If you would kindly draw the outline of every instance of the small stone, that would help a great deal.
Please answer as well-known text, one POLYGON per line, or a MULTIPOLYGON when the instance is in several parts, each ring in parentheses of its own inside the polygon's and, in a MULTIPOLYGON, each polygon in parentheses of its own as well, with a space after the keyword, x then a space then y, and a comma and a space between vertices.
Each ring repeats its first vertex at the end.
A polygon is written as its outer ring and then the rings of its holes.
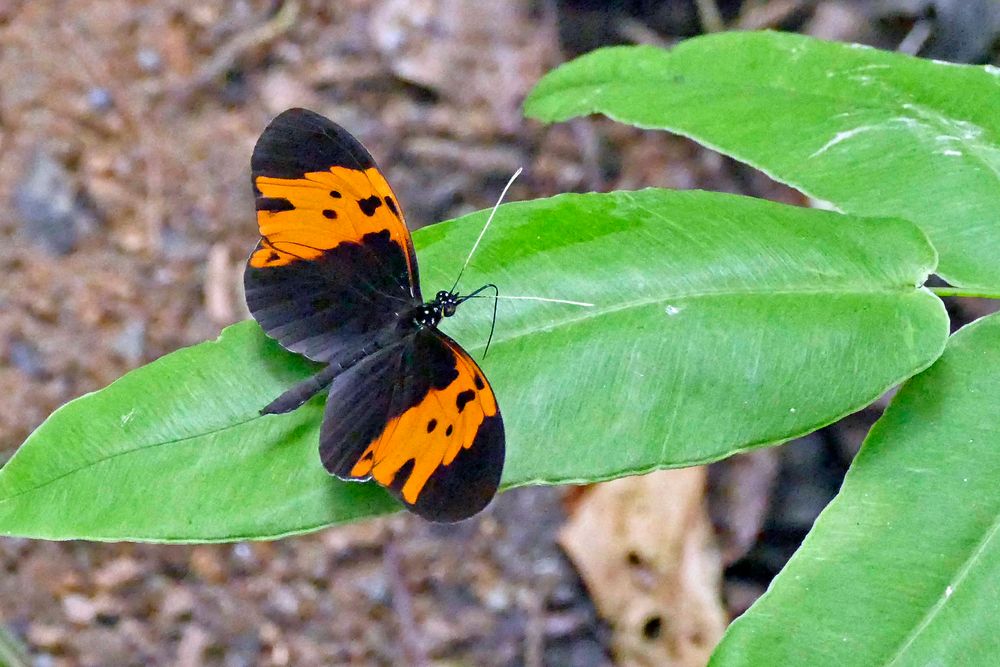
POLYGON ((244 564, 252 564, 255 560, 252 548, 247 542, 241 542, 233 545, 233 555, 235 559, 244 564))
POLYGON ((29 378, 38 380, 46 376, 46 368, 43 356, 32 342, 21 339, 15 339, 10 343, 8 357, 11 365, 29 378))
POLYGON ((391 598, 388 582, 385 577, 380 574, 372 574, 362 576, 357 579, 356 584, 366 598, 372 602, 381 604, 385 604, 389 602, 391 598))
POLYGON ((43 150, 37 150, 27 165, 26 172, 15 188, 13 199, 14 207, 21 221, 21 231, 29 241, 46 249, 50 254, 58 256, 67 254, 75 248, 86 214, 78 205, 71 175, 64 166, 43 150))
POLYGON ((198 546, 193 549, 190 558, 190 568, 201 578, 211 583, 221 583, 225 581, 226 577, 226 572, 219 554, 220 547, 210 546, 198 546))
POLYGON ((300 609, 299 601, 294 594, 288 587, 282 586, 272 590, 267 600, 274 610, 283 615, 289 617, 298 617, 300 609))
POLYGON ((73 623, 79 625, 88 625, 93 622, 97 614, 97 609, 92 600, 82 595, 76 594, 70 594, 63 598, 62 602, 63 610, 68 620, 73 623))
POLYGON ((559 574, 563 570, 563 565, 559 558, 553 557, 543 557, 538 559, 533 568, 535 574, 540 577, 553 577, 559 574))
POLYGON ((498 585, 489 590, 486 594, 484 600, 485 605, 491 610, 495 612, 499 612, 508 609, 511 604, 511 597, 508 591, 503 588, 502 586, 498 585))
POLYGON ((204 664, 204 654, 210 643, 210 637, 206 631, 196 625, 187 625, 184 630, 178 645, 175 665, 182 667, 197 667, 204 664))
POLYGON ((261 651, 261 645, 257 635, 250 633, 244 633, 232 638, 229 642, 225 656, 223 659, 223 665, 227 667, 241 667, 245 666, 248 667, 257 664, 257 659, 261 651))
POLYGON ((277 642, 271 647, 270 656, 270 663, 279 667, 283 667, 291 664, 291 652, 289 646, 282 642, 277 642))
POLYGON ((89 108, 94 112, 103 113, 110 111, 114 105, 114 101, 112 95, 107 89, 100 87, 91 87, 86 94, 86 101, 89 108))
POLYGON ((160 606, 160 615, 167 619, 176 619, 182 617, 191 616, 195 603, 194 595, 186 588, 178 587, 174 587, 167 590, 160 606))
POLYGON ((290 72, 283 70, 277 70, 265 76, 260 84, 261 96, 262 101, 272 113, 276 113, 290 106, 307 105, 313 100, 314 95, 311 89, 297 76, 290 72))
POLYGON ((136 365, 142 361, 145 351, 146 326, 145 322, 139 319, 132 319, 126 323, 117 336, 111 341, 111 346, 117 354, 129 364, 136 365))
POLYGON ((548 605, 552 610, 565 609, 570 607, 577 602, 585 599, 584 595, 578 586, 573 581, 561 581, 552 590, 548 600, 548 605))
POLYGON ((579 612, 569 611, 565 611, 548 615, 545 619, 544 624, 544 632, 547 637, 561 638, 570 636, 577 632, 587 623, 588 619, 585 615, 579 612))
POLYGON ((132 558, 126 557, 121 557, 111 561, 99 569, 94 576, 94 582, 100 589, 112 590, 138 579, 142 573, 142 568, 139 562, 132 558))
POLYGON ((35 656, 32 661, 33 667, 55 667, 56 664, 55 659, 51 654, 46 653, 42 653, 35 656))
POLYGON ((160 55, 156 50, 149 48, 141 48, 136 55, 136 61, 141 70, 147 73, 154 73, 160 71, 162 64, 162 59, 160 55))
POLYGON ((42 624, 32 624, 29 629, 27 634, 27 638, 31 645, 48 649, 53 649, 63 645, 67 637, 67 633, 66 629, 62 627, 42 624))

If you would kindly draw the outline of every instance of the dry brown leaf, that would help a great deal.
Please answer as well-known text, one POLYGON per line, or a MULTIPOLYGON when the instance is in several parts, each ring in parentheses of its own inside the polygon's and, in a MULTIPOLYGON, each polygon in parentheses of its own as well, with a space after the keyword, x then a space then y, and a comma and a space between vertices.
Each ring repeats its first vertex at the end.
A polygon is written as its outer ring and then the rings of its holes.
POLYGON ((613 627, 612 647, 617 662, 622 665, 648 665, 690 667, 704 665, 727 623, 720 596, 721 562, 704 505, 706 468, 696 468, 669 470, 598 484, 582 498, 560 536, 560 543, 577 566, 602 617, 613 627))

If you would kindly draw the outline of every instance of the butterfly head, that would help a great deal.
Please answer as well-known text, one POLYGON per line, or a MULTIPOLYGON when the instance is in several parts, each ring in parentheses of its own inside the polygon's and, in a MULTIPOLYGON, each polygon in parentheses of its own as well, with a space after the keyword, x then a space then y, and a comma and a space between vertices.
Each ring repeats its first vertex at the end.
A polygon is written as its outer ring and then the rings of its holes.
POLYGON ((419 326, 429 326, 433 327, 437 325, 443 317, 449 317, 455 314, 457 306, 462 302, 458 294, 447 291, 439 291, 434 300, 425 303, 418 307, 413 314, 413 323, 419 326))
POLYGON ((449 317, 454 315, 460 302, 458 294, 443 290, 437 293, 434 304, 438 306, 443 317, 449 317))

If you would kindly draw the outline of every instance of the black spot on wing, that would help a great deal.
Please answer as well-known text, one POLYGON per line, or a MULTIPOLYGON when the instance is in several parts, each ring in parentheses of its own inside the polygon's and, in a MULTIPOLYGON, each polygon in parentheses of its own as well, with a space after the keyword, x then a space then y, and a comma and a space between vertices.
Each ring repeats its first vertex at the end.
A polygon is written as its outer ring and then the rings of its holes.
POLYGON ((384 199, 386 205, 392 214, 399 218, 399 212, 396 204, 391 196, 386 196, 384 199))
POLYGON ((428 423, 426 429, 428 433, 430 433, 434 431, 437 425, 437 420, 432 418, 428 423))
POLYGON ((284 198, 277 198, 258 196, 256 199, 256 210, 261 211, 266 211, 275 212, 295 210, 295 208, 289 200, 284 198))
POLYGON ((342 198, 342 194, 338 191, 334 190, 331 190, 329 194, 331 198, 338 199, 342 198))
POLYGON ((329 219, 337 219, 337 214, 335 210, 329 209, 324 209, 322 212, 323 216, 329 219))
POLYGON ((477 390, 483 390, 485 387, 483 380, 478 374, 476 374, 474 380, 475 385, 477 390))
POLYGON ((371 195, 373 196, 358 200, 358 205, 363 214, 369 217, 373 216, 378 208, 382 205, 381 199, 376 195, 371 195))
POLYGON ((453 432, 453 425, 449 425, 445 431, 446 435, 446 436, 450 436, 453 432))
POLYGON ((466 390, 459 393, 456 398, 456 406, 459 413, 463 412, 466 404, 474 399, 476 394, 472 389, 466 390))
POLYGON ((396 473, 389 488, 394 491, 401 492, 402 487, 405 485, 411 475, 416 463, 415 459, 411 458, 402 465, 396 473))

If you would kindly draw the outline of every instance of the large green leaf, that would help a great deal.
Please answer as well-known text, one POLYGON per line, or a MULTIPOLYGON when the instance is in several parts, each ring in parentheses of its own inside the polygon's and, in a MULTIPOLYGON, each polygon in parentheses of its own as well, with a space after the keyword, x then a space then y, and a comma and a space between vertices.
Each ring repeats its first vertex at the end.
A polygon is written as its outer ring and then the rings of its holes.
POLYGON ((1000 603, 1000 489, 1000 315, 992 315, 960 330, 950 341, 943 356, 929 369, 906 383, 870 433, 847 476, 840 494, 823 513, 803 545, 758 603, 731 626, 712 660, 713 665, 895 665, 1000 664, 1000 637, 995 630, 1000 603))
POLYGON ((959 66, 783 33, 728 33, 692 39, 669 51, 644 46, 610 48, 588 54, 549 73, 527 98, 526 113, 549 122, 595 112, 643 127, 669 129, 751 164, 780 180, 853 214, 902 216, 923 227, 940 253, 939 273, 955 285, 1000 288, 1000 80, 1000 70, 988 67, 959 66))
MULTIPOLYGON (((728 195, 647 190, 639 192, 564 196, 503 206, 462 281, 466 290, 492 280, 507 294, 530 294, 594 302, 593 309, 529 301, 501 301, 494 340, 484 364, 504 412, 508 438, 507 487, 537 482, 586 481, 716 459, 748 447, 780 441, 811 430, 869 402, 892 385, 931 363, 941 353, 948 330, 942 302, 919 285, 934 266, 935 254, 918 228, 902 220, 867 220, 728 195)), ((52 537, 206 540, 276 536, 393 508, 384 493, 367 485, 345 484, 324 475, 316 455, 320 399, 289 415, 255 418, 256 410, 311 369, 266 340, 252 322, 232 326, 219 341, 177 352, 61 409, 39 428, 0 473, 0 532, 52 537)), ((485 218, 481 212, 415 233, 426 294, 450 285, 485 218)), ((474 353, 480 354, 488 332, 491 304, 486 300, 468 303, 444 327, 474 353)))
POLYGON ((394 500, 372 485, 333 483, 317 461, 318 424, 323 405, 306 404, 293 419, 260 419, 258 409, 310 371, 307 363, 281 349, 249 321, 227 328, 218 340, 175 352, 128 374, 101 391, 86 395, 63 406, 32 434, 0 472, 0 534, 50 538, 127 539, 167 541, 230 540, 287 534, 396 509, 394 500))

